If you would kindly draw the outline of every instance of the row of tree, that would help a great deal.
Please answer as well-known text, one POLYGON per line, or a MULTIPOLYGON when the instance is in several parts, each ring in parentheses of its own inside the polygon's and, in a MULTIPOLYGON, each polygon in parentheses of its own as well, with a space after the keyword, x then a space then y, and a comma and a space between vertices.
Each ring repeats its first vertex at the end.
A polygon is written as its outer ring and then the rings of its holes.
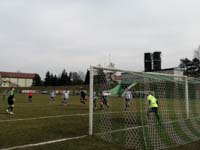
MULTIPOLYGON (((88 85, 89 83, 90 73, 88 69, 85 76, 84 77, 84 73, 80 72, 79 73, 75 72, 73 72, 67 73, 65 69, 63 70, 62 70, 61 74, 57 76, 57 75, 52 73, 49 71, 46 73, 44 81, 42 81, 39 75, 36 75, 33 85, 36 86, 56 86, 75 85, 80 85, 84 84, 88 85)), ((179 67, 183 69, 184 75, 186 75, 192 77, 200 77, 200 45, 197 50, 194 51, 194 58, 191 60, 187 58, 181 59, 180 58, 180 63, 179 67)), ((101 82, 98 80, 105 80, 105 75, 102 70, 99 70, 98 72, 98 76, 97 74, 94 79, 96 83, 97 83, 101 82)))
POLYGON ((66 72, 65 68, 64 70, 62 70, 61 74, 57 75, 52 73, 49 71, 47 71, 45 77, 44 81, 42 80, 41 79, 39 75, 36 75, 33 83, 33 86, 61 86, 72 85, 76 85, 89 84, 89 71, 88 69, 85 78, 82 72, 77 73, 79 72, 69 72, 71 73, 66 72))
POLYGON ((184 70, 184 75, 186 75, 192 77, 200 77, 200 47, 198 47, 198 49, 194 51, 194 58, 191 60, 187 58, 181 59, 180 62, 181 60, 179 67, 182 68, 183 72, 184 70))
POLYGON ((198 58, 194 58, 191 60, 187 58, 182 59, 180 60, 181 62, 179 66, 179 67, 183 69, 184 72, 184 76, 185 75, 192 77, 200 77, 200 60, 198 58))

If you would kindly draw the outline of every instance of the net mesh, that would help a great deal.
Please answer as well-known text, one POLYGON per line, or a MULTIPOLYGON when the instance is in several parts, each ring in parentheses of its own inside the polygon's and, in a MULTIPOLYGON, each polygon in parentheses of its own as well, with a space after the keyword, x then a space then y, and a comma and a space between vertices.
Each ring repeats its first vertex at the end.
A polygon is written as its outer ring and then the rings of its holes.
POLYGON ((94 110, 93 117, 93 123, 94 135, 96 135, 105 141, 121 145, 128 148, 140 150, 141 149, 162 149, 184 144, 195 141, 200 139, 200 131, 198 130, 200 126, 200 117, 199 119, 200 111, 200 81, 192 78, 173 76, 161 74, 153 74, 124 71, 100 68, 93 69, 94 79, 94 83, 93 88, 97 96, 96 102, 98 107, 94 110), (153 95, 158 101, 158 106, 157 110, 152 109, 149 101, 147 98, 149 94, 153 95), (189 114, 187 114, 187 108, 186 104, 187 96, 187 91, 189 102, 188 106, 189 114))

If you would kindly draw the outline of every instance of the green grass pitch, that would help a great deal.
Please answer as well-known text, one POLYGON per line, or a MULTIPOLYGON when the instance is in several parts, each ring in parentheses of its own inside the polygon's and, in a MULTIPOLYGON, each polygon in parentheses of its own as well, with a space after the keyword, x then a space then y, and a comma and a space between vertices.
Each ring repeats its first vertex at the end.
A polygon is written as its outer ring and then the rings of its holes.
MULTIPOLYGON (((57 95, 55 103, 50 103, 49 99, 49 95, 33 95, 33 103, 28 103, 27 99, 27 95, 23 94, 17 94, 15 104, 14 115, 8 115, 5 110, 7 109, 7 100, 0 99, 0 149, 37 143, 67 138, 75 137, 84 135, 88 135, 88 125, 89 121, 88 116, 88 102, 84 105, 80 103, 78 96, 71 96, 66 107, 61 104, 62 99, 61 95, 57 95)), ((78 149, 85 150, 92 149, 100 150, 104 149, 117 150, 125 149, 119 141, 121 141, 124 135, 120 133, 114 133, 112 137, 116 137, 116 143, 111 144, 102 140, 96 136, 88 136, 84 138, 76 140, 72 140, 56 143, 48 144, 40 146, 23 148, 24 149, 42 149, 46 150, 63 149, 78 149)), ((124 105, 122 100, 119 98, 114 98, 112 101, 112 111, 120 113, 112 114, 113 122, 114 123, 113 130, 118 129, 124 128, 123 123, 124 112, 122 118, 122 114, 124 105)), ((102 112, 96 109, 94 117, 94 126, 98 124, 99 115, 97 114, 102 112)), ((142 113, 138 111, 145 105, 144 102, 141 106, 136 108, 135 115, 139 117, 142 113)), ((176 118, 173 111, 169 111, 168 113, 172 119, 176 120, 176 118)), ((161 105, 167 104, 170 108, 170 101, 166 102, 162 102, 161 105)), ((136 100, 132 106, 137 106, 137 104, 141 102, 136 100)), ((188 138, 186 135, 182 135, 180 129, 180 133, 183 139, 188 138)), ((166 114, 166 110, 162 110, 160 113, 161 117, 165 112, 166 114)), ((94 128, 94 132, 97 133, 99 132, 98 128, 94 128)), ((164 129, 161 134, 161 139, 165 134, 164 129)), ((178 124, 174 123, 174 127, 179 128, 178 124)), ((179 107, 184 110, 184 105, 179 107)), ((146 115, 144 111, 143 113, 144 117, 146 115)), ((164 143, 168 144, 169 140, 164 143)), ((178 147, 173 149, 180 149, 178 147)), ((190 106, 194 108, 194 105, 190 106)), ((185 149, 182 146, 181 149, 185 149)), ((182 114, 185 116, 185 113, 182 114)), ((191 132, 195 132, 195 130, 191 132)))
MULTIPOLYGON (((61 104, 62 99, 61 95, 57 95, 55 103, 50 103, 49 99, 49 95, 33 95, 33 102, 28 104, 27 100, 27 96, 23 94, 18 94, 14 97, 16 97, 14 112, 14 115, 8 115, 5 110, 7 109, 7 100, 0 99, 0 148, 6 148, 24 145, 37 143, 60 139, 64 138, 68 138, 85 135, 88 135, 88 125, 89 121, 88 116, 88 102, 84 105, 80 103, 78 96, 71 96, 66 107, 61 104)), ((100 149, 104 148, 109 149, 121 149, 122 147, 105 142, 95 137, 91 137, 87 137, 82 139, 50 144, 42 146, 32 147, 26 148, 29 149, 79 149, 100 149)))

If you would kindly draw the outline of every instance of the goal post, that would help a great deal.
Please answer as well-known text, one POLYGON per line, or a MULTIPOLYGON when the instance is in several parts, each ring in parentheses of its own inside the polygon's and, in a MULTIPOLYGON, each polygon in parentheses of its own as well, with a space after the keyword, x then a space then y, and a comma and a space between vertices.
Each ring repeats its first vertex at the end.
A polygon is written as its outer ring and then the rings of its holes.
POLYGON ((93 66, 90 66, 90 88, 89 86, 90 90, 90 94, 89 105, 89 134, 90 136, 93 135, 93 86, 94 82, 92 81, 94 81, 93 76, 93 66))
POLYGON ((187 119, 189 119, 189 93, 188 89, 189 91, 188 86, 188 77, 185 77, 185 97, 186 107, 186 111, 187 119))
POLYGON ((193 78, 189 78, 186 76, 174 75, 159 73, 152 73, 140 72, 111 68, 98 67, 90 66, 90 92, 89 115, 89 135, 93 135, 107 142, 114 143, 132 149, 162 149, 179 145, 182 145, 200 139, 200 132, 198 131, 200 119, 200 80, 193 78), (147 97, 151 95, 157 99, 158 103, 158 108, 156 105, 152 106, 150 101, 147 97))

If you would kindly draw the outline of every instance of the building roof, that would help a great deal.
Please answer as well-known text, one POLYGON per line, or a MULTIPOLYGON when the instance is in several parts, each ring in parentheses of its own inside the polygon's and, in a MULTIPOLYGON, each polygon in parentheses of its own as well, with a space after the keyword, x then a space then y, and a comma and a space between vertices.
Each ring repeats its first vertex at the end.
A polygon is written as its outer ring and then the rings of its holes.
POLYGON ((26 73, 12 72, 0 72, 0 76, 4 78, 21 78, 28 79, 32 79, 37 75, 34 73, 26 73))
POLYGON ((175 67, 173 68, 167 68, 156 71, 155 70, 149 71, 151 72, 155 72, 164 71, 168 71, 181 70, 179 67, 175 67))

